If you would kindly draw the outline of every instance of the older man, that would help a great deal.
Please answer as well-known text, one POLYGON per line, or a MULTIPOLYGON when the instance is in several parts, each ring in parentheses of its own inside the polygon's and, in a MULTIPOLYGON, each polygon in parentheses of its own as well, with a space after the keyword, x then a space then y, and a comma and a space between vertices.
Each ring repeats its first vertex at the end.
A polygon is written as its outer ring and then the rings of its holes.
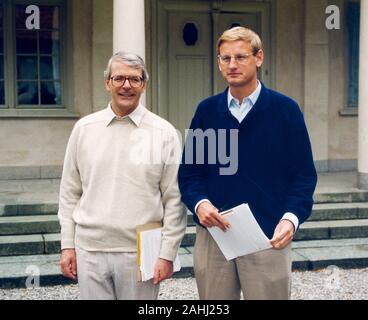
POLYGON ((139 101, 147 85, 148 75, 143 61, 138 55, 120 52, 111 57, 105 72, 105 86, 111 97, 111 101, 106 109, 87 116, 77 122, 71 134, 66 152, 60 191, 59 210, 58 214, 61 226, 61 270, 64 275, 72 279, 78 279, 81 299, 157 299, 159 283, 173 274, 173 262, 185 232, 186 222, 186 215, 181 202, 177 181, 177 173, 181 149, 177 134, 173 126, 166 121, 146 109, 139 101), (163 227, 159 257, 155 265, 153 281, 137 282, 136 226, 161 220, 163 227))
MULTIPOLYGON (((217 43, 218 67, 229 87, 222 93, 202 101, 198 107, 191 124, 191 130, 211 131, 220 138, 221 132, 237 132, 233 142, 239 149, 231 159, 237 165, 230 165, 238 170, 223 170, 223 164, 218 160, 212 163, 198 161, 199 157, 206 160, 210 154, 204 147, 202 154, 194 153, 195 160, 191 163, 182 163, 179 173, 179 184, 183 197, 183 201, 194 214, 194 219, 198 224, 194 255, 194 267, 200 298, 205 299, 239 299, 241 290, 246 299, 288 299, 290 295, 291 265, 291 241, 297 228, 310 215, 313 202, 312 197, 317 180, 309 138, 302 114, 296 102, 285 96, 267 88, 257 79, 257 72, 263 62, 262 42, 257 34, 248 28, 236 27, 224 32, 217 43), (229 209, 242 203, 248 203, 258 223, 269 238, 273 248, 227 261, 206 228, 218 227, 225 231, 230 225, 219 212, 223 208, 229 209)), ((190 149, 187 141, 185 156, 190 149)), ((226 146, 222 146, 225 151, 230 149, 226 146)))

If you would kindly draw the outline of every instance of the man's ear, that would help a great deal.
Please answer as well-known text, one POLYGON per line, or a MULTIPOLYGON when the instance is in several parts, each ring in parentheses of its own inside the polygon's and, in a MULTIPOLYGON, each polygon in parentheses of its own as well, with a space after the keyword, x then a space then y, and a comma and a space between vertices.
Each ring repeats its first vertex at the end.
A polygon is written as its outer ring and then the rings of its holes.
POLYGON ((147 85, 147 81, 145 81, 142 88, 142 94, 146 89, 147 85))
POLYGON ((260 49, 255 58, 256 62, 256 65, 259 69, 262 65, 263 63, 263 53, 262 49, 260 49))
POLYGON ((109 85, 109 80, 105 80, 104 82, 105 88, 109 93, 111 90, 110 86, 109 85))

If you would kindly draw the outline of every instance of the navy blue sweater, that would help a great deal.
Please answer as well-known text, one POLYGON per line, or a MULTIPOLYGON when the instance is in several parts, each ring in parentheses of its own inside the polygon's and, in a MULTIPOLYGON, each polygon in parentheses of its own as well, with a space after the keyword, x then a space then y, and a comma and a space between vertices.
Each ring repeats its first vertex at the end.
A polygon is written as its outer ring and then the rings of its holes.
MULTIPOLYGON (((301 225, 310 215, 313 203, 313 194, 317 180, 309 138, 303 116, 296 102, 286 96, 266 88, 262 83, 262 90, 256 103, 241 123, 230 112, 227 103, 227 90, 220 94, 206 99, 200 103, 191 123, 190 129, 214 129, 218 139, 218 129, 225 129, 227 134, 226 147, 229 156, 229 144, 230 130, 238 129, 238 168, 236 173, 232 175, 221 175, 218 169, 228 167, 217 157, 215 162, 208 159, 208 143, 204 148, 204 162, 198 165, 198 155, 194 151, 194 162, 185 163, 185 154, 189 148, 187 139, 183 154, 182 162, 179 169, 179 186, 182 196, 182 200, 185 204, 194 214, 194 219, 199 225, 199 221, 194 211, 195 206, 201 199, 209 199, 217 208, 228 209, 243 203, 248 203, 258 222, 267 237, 272 238, 275 227, 286 212, 294 213, 298 218, 301 225)), ((196 139, 194 139, 194 150, 196 150, 196 139)))

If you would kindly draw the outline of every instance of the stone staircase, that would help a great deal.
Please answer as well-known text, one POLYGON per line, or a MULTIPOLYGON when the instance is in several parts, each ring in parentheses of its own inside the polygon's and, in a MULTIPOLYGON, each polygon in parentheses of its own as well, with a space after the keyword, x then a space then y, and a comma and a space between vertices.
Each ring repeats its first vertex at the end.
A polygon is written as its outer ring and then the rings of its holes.
MULTIPOLYGON (((368 191, 351 190, 347 192, 332 192, 316 193, 315 198, 315 204, 310 219, 302 225, 294 238, 293 247, 293 270, 314 270, 333 265, 344 268, 351 268, 368 267, 368 191)), ((24 287, 27 277, 39 272, 41 285, 63 284, 71 282, 62 277, 59 270, 60 234, 60 228, 57 217, 57 204, 54 192, 48 197, 44 196, 43 201, 23 202, 0 198, 0 288, 24 287)), ((178 277, 193 276, 193 262, 192 255, 195 238, 195 226, 192 215, 188 214, 188 224, 186 234, 179 251, 183 270, 174 275, 178 277)))

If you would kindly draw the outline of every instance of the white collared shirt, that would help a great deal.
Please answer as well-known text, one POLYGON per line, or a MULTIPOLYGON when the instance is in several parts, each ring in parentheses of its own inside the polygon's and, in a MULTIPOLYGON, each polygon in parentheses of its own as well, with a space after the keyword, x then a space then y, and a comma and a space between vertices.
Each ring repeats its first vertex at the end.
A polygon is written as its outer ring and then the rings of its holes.
POLYGON ((240 104, 239 100, 232 96, 230 88, 228 91, 228 100, 227 98, 229 110, 232 114, 239 122, 240 123, 246 116, 257 101, 259 97, 262 87, 262 86, 259 80, 258 83, 257 87, 248 97, 244 97, 244 98, 241 104, 240 104))
POLYGON ((138 127, 144 115, 146 109, 145 108, 142 104, 139 104, 131 113, 127 115, 122 117, 115 114, 115 113, 112 109, 111 103, 110 102, 108 106, 106 109, 106 126, 107 126, 114 120, 120 121, 127 118, 131 119, 134 124, 138 127))

